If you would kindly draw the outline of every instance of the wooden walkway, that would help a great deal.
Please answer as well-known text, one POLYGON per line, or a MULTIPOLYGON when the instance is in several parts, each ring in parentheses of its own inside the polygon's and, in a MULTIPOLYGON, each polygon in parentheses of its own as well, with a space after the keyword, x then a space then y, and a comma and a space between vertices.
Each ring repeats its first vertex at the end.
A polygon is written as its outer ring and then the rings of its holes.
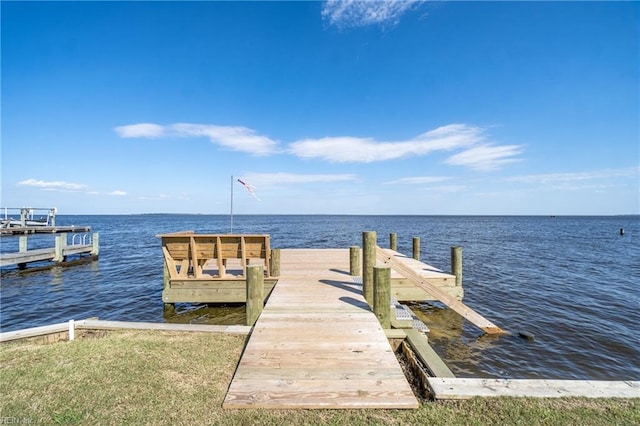
POLYGON ((418 407, 418 402, 412 391, 377 319, 363 299, 361 289, 349 275, 349 251, 341 249, 331 250, 283 250, 281 254, 281 272, 279 280, 254 328, 243 354, 223 404, 225 408, 317 409, 322 408, 392 408, 409 409, 418 407))
MULTIPOLYGON (((43 261, 54 261, 56 258, 56 248, 45 248, 43 249, 37 249, 21 252, 7 253, 0 255, 0 267, 24 264, 43 261)), ((82 255, 91 254, 96 248, 92 245, 70 245, 62 248, 61 252, 63 257, 74 255, 82 255)))

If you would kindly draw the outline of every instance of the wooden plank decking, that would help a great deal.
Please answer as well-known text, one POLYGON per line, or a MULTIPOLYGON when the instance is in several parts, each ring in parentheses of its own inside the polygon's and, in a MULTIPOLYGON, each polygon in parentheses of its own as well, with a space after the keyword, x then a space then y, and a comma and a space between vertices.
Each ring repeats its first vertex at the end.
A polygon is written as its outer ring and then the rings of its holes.
POLYGON ((280 278, 252 332, 224 401, 224 408, 271 408, 276 409, 299 408, 418 408, 418 402, 411 389, 378 321, 364 300, 360 288, 349 275, 349 251, 340 249, 324 250, 282 250, 280 278))
MULTIPOLYGON (((22 252, 6 253, 0 255, 0 267, 3 267, 36 262, 43 261, 54 261, 56 257, 56 248, 45 248, 43 249, 35 249, 22 252)), ((93 245, 70 245, 64 247, 61 252, 63 256, 89 254, 91 254, 94 249, 93 245)))
POLYGON ((543 398, 566 397, 607 398, 640 398, 640 381, 603 381, 581 380, 547 380, 525 379, 486 379, 464 378, 427 378, 436 399, 467 399, 475 397, 539 397, 543 398))

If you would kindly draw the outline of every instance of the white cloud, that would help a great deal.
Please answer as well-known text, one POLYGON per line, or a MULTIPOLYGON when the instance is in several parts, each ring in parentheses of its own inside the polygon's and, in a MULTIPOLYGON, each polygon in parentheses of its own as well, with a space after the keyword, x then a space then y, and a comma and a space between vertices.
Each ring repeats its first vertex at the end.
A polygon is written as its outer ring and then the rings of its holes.
POLYGON ((450 177, 434 176, 419 176, 415 177, 408 177, 386 182, 384 184, 408 184, 412 185, 419 184, 429 184, 442 182, 451 179, 450 177))
POLYGON ((281 173, 249 173, 244 175, 241 179, 254 185, 263 186, 271 186, 281 184, 288 184, 321 183, 329 183, 336 182, 353 181, 357 179, 355 175, 351 174, 296 174, 279 172, 281 173))
POLYGON ((89 188, 89 186, 85 184, 74 183, 62 181, 49 181, 39 180, 31 178, 17 183, 19 185, 32 187, 47 191, 72 192, 81 192, 90 195, 97 195, 122 196, 128 195, 125 191, 115 190, 105 193, 101 193, 89 188))
POLYGON ((139 123, 136 124, 121 126, 114 128, 115 132, 122 138, 158 138, 164 135, 164 127, 156 124, 148 123, 139 123))
POLYGON ((376 24, 388 24, 395 25, 406 11, 418 4, 424 3, 424 1, 408 0, 371 0, 367 1, 359 0, 329 0, 324 3, 321 16, 331 24, 340 27, 361 27, 376 24))
POLYGON ((259 135, 253 130, 245 127, 237 126, 224 126, 183 123, 172 124, 171 128, 179 135, 188 137, 193 136, 204 136, 209 138, 212 142, 233 150, 245 152, 255 155, 267 155, 275 152, 277 147, 277 143, 266 136, 259 135))
POLYGON ((247 152, 253 155, 267 155, 277 151, 277 142, 265 136, 257 134, 254 130, 239 126, 223 126, 203 124, 177 123, 165 126, 149 123, 142 123, 117 127, 114 129, 119 136, 125 138, 154 138, 175 136, 182 137, 207 137, 213 143, 235 151, 247 152))
POLYGON ((138 200, 149 201, 172 201, 176 200, 183 201, 189 201, 190 197, 186 195, 178 195, 174 196, 166 194, 160 194, 156 196, 143 196, 137 197, 138 200))
POLYGON ((32 178, 19 182, 18 185, 35 187, 46 190, 57 191, 81 191, 86 189, 87 185, 62 181, 49 181, 37 180, 32 178))
POLYGON ((474 147, 449 157, 445 162, 451 165, 457 165, 469 167, 476 170, 485 171, 489 171, 497 169, 506 164, 521 161, 517 156, 521 154, 523 150, 522 146, 514 145, 495 146, 491 145, 483 145, 474 147))
MULTIPOLYGON (((522 147, 514 145, 496 146, 488 141, 483 128, 462 124, 450 124, 428 131, 408 140, 394 141, 379 141, 373 138, 366 138, 347 136, 312 138, 295 141, 289 145, 287 152, 300 158, 325 160, 338 163, 367 163, 391 160, 414 156, 422 156, 438 151, 450 151, 471 148, 450 157, 446 162, 453 165, 461 165, 480 170, 492 170, 510 162, 519 161, 515 157, 522 153, 522 147)), ((206 137, 213 143, 225 148, 260 156, 281 152, 276 141, 249 128, 240 126, 222 126, 207 124, 177 123, 165 126, 148 123, 142 123, 114 128, 121 137, 206 137)))
POLYGON ((396 159, 413 155, 416 156, 425 155, 435 151, 444 151, 467 147, 484 140, 483 129, 463 124, 454 124, 443 126, 406 141, 382 142, 369 138, 341 137, 328 137, 317 139, 307 139, 295 142, 290 145, 290 153, 302 158, 319 158, 334 162, 353 162, 366 163, 396 159))
POLYGON ((563 184, 598 179, 604 179, 620 177, 637 177, 640 172, 640 167, 629 167, 631 168, 613 169, 609 169, 587 172, 571 172, 561 173, 539 174, 516 176, 504 179, 508 181, 536 184, 563 184))

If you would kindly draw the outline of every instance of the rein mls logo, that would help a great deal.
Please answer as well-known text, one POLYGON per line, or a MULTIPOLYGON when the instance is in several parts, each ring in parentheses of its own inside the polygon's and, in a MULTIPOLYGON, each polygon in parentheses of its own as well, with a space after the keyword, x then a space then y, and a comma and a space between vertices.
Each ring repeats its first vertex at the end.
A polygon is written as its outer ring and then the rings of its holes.
POLYGON ((34 419, 30 418, 8 417, 0 417, 0 424, 4 425, 5 424, 35 424, 36 422, 34 419))

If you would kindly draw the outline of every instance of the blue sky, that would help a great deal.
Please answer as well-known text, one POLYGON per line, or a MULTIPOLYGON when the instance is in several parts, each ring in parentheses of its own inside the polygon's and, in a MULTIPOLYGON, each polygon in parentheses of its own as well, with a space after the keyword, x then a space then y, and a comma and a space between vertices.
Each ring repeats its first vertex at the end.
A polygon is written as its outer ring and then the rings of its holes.
POLYGON ((640 213, 640 73, 640 10, 638 2, 191 2, 1 2, 2 207, 57 207, 60 214, 202 213, 228 214, 233 176, 254 185, 258 201, 238 182, 233 183, 235 214, 380 214, 597 215, 640 213))

